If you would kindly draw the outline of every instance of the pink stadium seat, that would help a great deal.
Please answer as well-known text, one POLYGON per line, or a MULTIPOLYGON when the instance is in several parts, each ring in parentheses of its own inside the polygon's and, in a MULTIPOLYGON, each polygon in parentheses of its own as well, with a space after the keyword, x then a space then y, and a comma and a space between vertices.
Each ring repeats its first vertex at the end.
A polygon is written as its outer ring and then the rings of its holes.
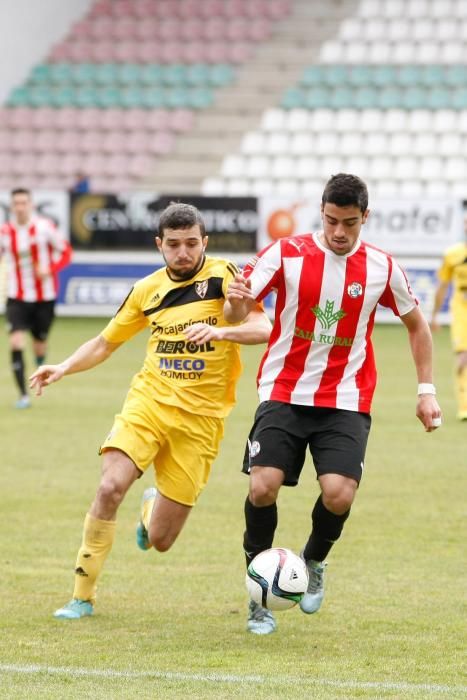
POLYGON ((107 174, 107 163, 109 158, 105 155, 100 153, 92 153, 86 155, 82 157, 81 162, 81 169, 92 177, 96 175, 103 175, 107 174))
POLYGON ((93 51, 94 43, 92 40, 79 40, 70 42, 68 52, 70 61, 80 63, 92 62, 93 51))
POLYGON ((52 127, 55 117, 56 110, 52 108, 48 107, 40 107, 33 110, 32 115, 32 120, 30 126, 36 129, 42 129, 52 127))
POLYGON ((128 173, 132 176, 136 178, 143 178, 149 175, 151 171, 154 167, 154 161, 152 158, 142 155, 138 155, 131 158, 128 167, 128 173))
POLYGON ((99 0, 93 4, 88 14, 89 17, 96 17, 104 15, 109 15, 112 11, 112 0, 99 0))
POLYGON ((224 42, 211 42, 206 44, 204 53, 205 57, 204 60, 209 63, 220 63, 229 62, 229 55, 230 47, 224 42))
POLYGON ((189 41, 199 41, 205 38, 209 38, 206 34, 206 28, 207 22, 199 18, 192 18, 194 19, 187 20, 180 24, 179 33, 180 38, 189 41))
POLYGON ((136 154, 139 153, 145 153, 148 149, 148 137, 147 133, 143 130, 132 130, 128 135, 126 139, 125 151, 136 154))
POLYGON ((126 111, 118 108, 109 108, 107 109, 99 110, 98 118, 94 126, 105 131, 118 130, 123 128, 123 119, 126 111))
POLYGON ((60 158, 58 165, 58 172, 63 175, 68 176, 74 176, 83 169, 83 157, 77 153, 69 153, 60 158))
POLYGON ((179 17, 184 19, 188 19, 199 15, 199 7, 201 3, 197 0, 180 0, 177 7, 179 17))
POLYGON ((248 23, 246 32, 247 38, 253 41, 263 41, 270 37, 271 33, 271 23, 264 19, 259 19, 257 18, 248 23))
POLYGON ((20 128, 29 128, 32 123, 32 118, 35 111, 31 108, 27 107, 18 107, 6 109, 5 117, 9 126, 14 129, 20 128))
POLYGON ((112 4, 112 12, 115 17, 127 17, 132 14, 132 10, 134 2, 134 0, 115 0, 112 4))
MULTIPOLYGON (((9 153, 0 153, 0 173, 4 176, 8 176, 12 170, 12 163, 14 159, 13 155, 9 153)), ((6 187, 8 188, 11 187, 11 181, 6 187)))
POLYGON ((48 55, 48 61, 53 63, 64 62, 71 60, 70 54, 70 50, 71 42, 64 41, 58 44, 54 45, 48 55))
POLYGON ((110 41, 95 41, 92 46, 90 61, 93 62, 102 63, 113 62, 114 58, 113 52, 114 42, 110 41))
POLYGON ((60 130, 65 130, 75 126, 77 122, 78 116, 80 113, 78 110, 72 107, 64 107, 59 109, 54 110, 53 120, 52 123, 54 127, 60 130))
POLYGON ((203 24, 203 38, 210 40, 218 41, 225 36, 225 32, 227 25, 224 18, 218 16, 208 18, 203 24))
POLYGON ((173 135, 168 132, 161 131, 155 133, 148 141, 148 152, 152 153, 157 154, 165 155, 173 151, 174 146, 175 142, 173 135))
POLYGON ((137 62, 148 63, 157 63, 161 62, 162 58, 162 45, 155 41, 144 41, 136 44, 135 56, 137 62))
POLYGON ((103 172, 110 175, 119 176, 123 173, 129 172, 129 163, 128 156, 120 154, 115 154, 103 158, 103 172))
POLYGON ((201 63, 209 60, 208 55, 212 45, 210 42, 187 42, 182 47, 182 61, 189 64, 192 63, 201 63))
POLYGON ((224 8, 222 0, 204 0, 199 7, 199 12, 201 16, 207 19, 214 17, 219 17, 223 16, 223 8, 224 8))
POLYGON ((134 3, 132 8, 134 16, 144 20, 152 17, 163 16, 164 9, 163 8, 163 2, 156 3, 151 0, 140 0, 134 3))
POLYGON ((93 20, 90 26, 91 37, 95 39, 106 41, 110 39, 114 25, 114 21, 111 17, 107 15, 102 15, 93 20))
POLYGON ((245 62, 250 59, 253 52, 251 44, 244 42, 236 42, 228 45, 227 49, 227 62, 231 62, 236 64, 240 64, 245 62))
POLYGON ((143 20, 138 20, 135 25, 135 36, 137 40, 154 41, 159 37, 159 31, 160 23, 150 18, 143 20))
POLYGON ((16 157, 12 159, 11 169, 14 174, 24 176, 25 174, 34 173, 36 172, 36 156, 31 153, 21 153, 16 155, 16 157))
POLYGON ((11 143, 10 147, 13 152, 20 153, 31 153, 33 149, 33 141, 34 143, 33 133, 29 130, 18 129, 11 133, 11 143))
POLYGON ((61 158, 58 154, 48 153, 43 153, 36 159, 35 172, 41 175, 52 175, 58 172, 59 164, 61 158))
POLYGON ((1 129, 0 132, 0 152, 5 153, 3 152, 8 152, 10 149, 11 135, 10 131, 9 131, 5 129, 1 129))
POLYGON ((72 129, 64 130, 58 133, 56 137, 55 148, 58 152, 70 154, 74 152, 78 152, 81 146, 82 136, 79 131, 72 129))
POLYGON ((82 39, 89 40, 93 35, 93 28, 94 22, 88 19, 82 19, 72 25, 68 38, 78 39, 82 39))
POLYGON ((236 18, 247 15, 247 7, 248 3, 244 0, 226 0, 224 8, 224 16, 231 18, 236 18))
POLYGON ((143 125, 143 129, 144 128, 155 131, 160 129, 162 130, 171 128, 173 117, 173 113, 167 110, 163 109, 154 109, 156 110, 151 110, 146 113, 146 120, 143 125))
POLYGON ((132 108, 122 111, 120 123, 120 127, 127 130, 144 129, 146 126, 148 118, 148 112, 141 108, 132 108))
POLYGON ((102 114, 102 110, 98 108, 94 107, 90 107, 77 110, 76 120, 74 126, 78 129, 85 131, 90 129, 97 128, 97 124, 102 114))
POLYGON ((174 18, 168 18, 160 22, 158 28, 158 37, 165 41, 173 41, 179 36, 181 24, 180 21, 174 18))
POLYGON ((137 27, 139 23, 135 19, 127 17, 122 17, 117 19, 114 23, 111 31, 111 35, 116 39, 125 41, 132 40, 137 38, 137 27))
POLYGON ((170 41, 160 45, 160 58, 163 63, 180 63, 184 61, 184 46, 179 42, 174 41, 170 41))
POLYGON ((173 112, 170 122, 170 128, 178 132, 184 132, 188 131, 194 127, 195 119, 193 111, 180 109, 173 112))
POLYGON ((113 60, 117 62, 124 62, 128 63, 137 62, 137 44, 129 41, 119 42, 114 43, 113 48, 113 60))
POLYGON ((117 154, 129 149, 128 148, 128 135, 123 131, 107 131, 103 137, 99 149, 108 154, 117 154))
POLYGON ((34 139, 33 140, 33 146, 34 150, 45 153, 54 150, 56 143, 57 136, 54 130, 46 129, 48 130, 41 130, 37 131, 34 139))

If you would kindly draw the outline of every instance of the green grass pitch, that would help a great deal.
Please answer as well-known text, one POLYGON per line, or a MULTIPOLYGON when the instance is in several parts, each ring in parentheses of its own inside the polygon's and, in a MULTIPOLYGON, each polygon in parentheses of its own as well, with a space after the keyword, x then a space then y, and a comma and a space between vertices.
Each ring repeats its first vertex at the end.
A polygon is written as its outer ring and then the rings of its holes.
MULTIPOLYGON (((247 347, 243 352, 245 370, 238 389, 238 404, 227 421, 225 438, 208 486, 173 549, 164 555, 138 551, 133 538, 142 490, 153 482, 149 472, 132 488, 120 510, 115 544, 101 579, 95 616, 76 623, 53 620, 52 612, 71 597, 74 559, 80 541, 83 518, 97 487, 100 465, 97 450, 123 400, 131 376, 142 364, 145 342, 143 335, 120 349, 107 363, 87 373, 67 378, 34 401, 31 410, 19 412, 11 408, 16 396, 10 373, 6 334, 2 320, 0 334, 3 360, 0 365, 0 555, 0 698, 283 698, 454 698, 467 696, 465 658, 466 570, 467 425, 456 422, 452 379, 453 365, 447 328, 435 337, 436 384, 445 419, 442 429, 427 435, 415 417, 416 379, 403 326, 377 326, 374 336, 379 376, 364 478, 344 533, 329 557, 326 598, 321 612, 308 618, 297 608, 278 614, 279 630, 266 638, 246 634, 246 596, 242 550, 243 508, 248 480, 239 471, 245 441, 256 406, 255 376, 261 349, 247 347)), ((299 488, 281 491, 276 544, 299 551, 309 530, 311 509, 318 492, 309 457, 299 488)), ((50 361, 60 361, 80 343, 98 333, 105 321, 94 319, 58 319, 51 335, 50 361)))

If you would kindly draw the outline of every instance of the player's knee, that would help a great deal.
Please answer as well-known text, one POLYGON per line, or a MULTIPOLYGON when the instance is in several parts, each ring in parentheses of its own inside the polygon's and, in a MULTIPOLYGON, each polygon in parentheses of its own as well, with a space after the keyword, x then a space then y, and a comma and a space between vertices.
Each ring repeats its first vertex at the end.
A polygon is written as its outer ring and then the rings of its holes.
POLYGON ((277 500, 277 490, 275 486, 276 485, 257 479, 250 482, 249 499, 252 504, 257 507, 262 507, 271 505, 277 500))
POLYGON ((163 553, 169 550, 173 543, 174 539, 167 534, 162 534, 155 531, 148 531, 148 538, 150 543, 158 552, 163 553))
POLYGON ((330 493, 323 493, 323 502, 326 508, 331 512, 337 515, 341 515, 347 512, 350 508, 354 499, 355 491, 351 489, 343 489, 340 491, 333 491, 330 493))
POLYGON ((125 490, 123 486, 115 478, 104 478, 101 482, 97 494, 97 499, 102 503, 107 505, 118 506, 124 498, 125 490))

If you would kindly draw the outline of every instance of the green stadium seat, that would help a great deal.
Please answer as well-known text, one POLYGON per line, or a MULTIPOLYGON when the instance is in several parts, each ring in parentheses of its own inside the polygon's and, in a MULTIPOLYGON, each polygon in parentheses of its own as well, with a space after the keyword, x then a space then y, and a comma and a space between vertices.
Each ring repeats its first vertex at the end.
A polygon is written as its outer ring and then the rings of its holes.
POLYGON ((96 65, 91 63, 77 63, 71 66, 71 73, 70 77, 72 82, 76 85, 80 85, 93 84, 95 81, 96 69, 96 65))
POLYGON ((144 89, 142 93, 142 102, 140 106, 147 109, 167 108, 167 103, 165 91, 161 86, 154 86, 144 89))
POLYGON ((71 81, 72 69, 72 64, 66 63, 55 63, 49 65, 49 74, 51 83, 56 84, 65 84, 71 81))
POLYGON ((139 108, 143 105, 144 97, 144 89, 137 85, 125 88, 119 91, 119 106, 125 108, 139 108))
POLYGON ((372 83, 377 86, 383 88, 392 85, 396 83, 396 78, 397 70, 396 66, 392 65, 378 65, 374 67, 372 73, 372 83))
POLYGON ((169 64, 163 67, 162 76, 162 82, 166 85, 170 87, 174 87, 181 86, 186 84, 186 66, 182 64, 177 64, 169 64))
POLYGON ((316 109, 330 107, 331 91, 323 87, 316 87, 308 91, 305 98, 305 101, 301 104, 295 105, 298 107, 305 107, 309 109, 316 109))
POLYGON ((114 106, 109 104, 106 105, 102 103, 101 99, 106 91, 106 88, 97 88, 93 85, 81 85, 74 88, 73 105, 80 108, 95 107, 114 106))
POLYGON ((445 83, 446 79, 445 72, 445 68, 441 65, 437 65, 427 64, 420 67, 420 82, 423 86, 430 87, 441 85, 445 83))
POLYGON ((323 107, 329 106, 334 109, 344 109, 354 107, 354 97, 356 92, 353 88, 344 86, 337 87, 331 90, 327 104, 319 105, 323 107))
POLYGON ((112 108, 121 106, 122 92, 123 91, 116 86, 111 84, 97 88, 93 88, 89 91, 89 95, 83 95, 84 99, 89 99, 88 104, 78 104, 78 106, 87 107, 91 107, 95 106, 103 108, 112 108))
POLYGON ((162 66, 158 64, 146 64, 141 67, 141 72, 140 79, 143 84, 147 86, 156 85, 161 84, 162 80, 162 66))
POLYGON ((116 83, 118 79, 117 77, 118 73, 119 65, 112 63, 104 63, 95 65, 94 80, 97 85, 112 85, 116 83))
POLYGON ((31 70, 29 76, 28 82, 34 84, 42 84, 51 82, 51 77, 50 72, 51 64, 36 64, 31 70))
POLYGON ((372 67, 364 65, 354 65, 350 66, 348 74, 348 80, 349 84, 358 87, 366 87, 371 85, 372 81, 372 67))
POLYGON ((234 69, 231 65, 227 64, 213 64, 209 69, 209 79, 208 81, 210 85, 218 87, 222 87, 228 85, 233 81, 235 74, 234 69))
POLYGON ((187 66, 186 75, 186 81, 188 85, 193 86, 202 86, 210 84, 211 74, 211 66, 203 63, 198 63, 187 66))
POLYGON ((285 109, 293 109, 298 108, 305 107, 307 100, 304 92, 298 88, 294 87, 289 87, 285 92, 281 100, 280 106, 285 109))
POLYGON ((207 87, 203 88, 199 87, 193 89, 189 91, 189 95, 188 102, 185 106, 192 109, 204 109, 211 106, 214 102, 214 95, 212 90, 207 87))
POLYGON ((454 87, 467 87, 467 65, 459 65, 458 64, 454 65, 446 66, 444 70, 445 76, 445 81, 447 85, 454 87))
POLYGON ((29 97, 28 104, 33 107, 45 107, 53 105, 53 89, 48 86, 44 85, 34 85, 29 88, 29 97))
POLYGON ((467 110, 467 86, 465 87, 461 87, 456 89, 453 94, 451 103, 453 109, 460 110, 467 110))
POLYGON ((341 65, 328 65, 324 66, 324 70, 323 81, 325 85, 334 86, 346 85, 348 81, 348 73, 349 75, 348 67, 341 65))
POLYGON ((75 89, 70 85, 60 85, 55 87, 52 96, 52 103, 54 107, 62 108, 63 107, 71 106, 75 104, 75 89))
POLYGON ((396 109, 402 107, 402 97, 401 90, 393 85, 392 86, 388 86, 378 91, 377 96, 377 107, 381 109, 396 109))
POLYGON ((324 82, 324 66, 312 65, 305 68, 302 74, 300 81, 300 85, 307 87, 321 86, 324 82))
POLYGON ((451 108, 452 103, 453 93, 449 88, 441 87, 432 88, 432 89, 428 91, 427 96, 427 107, 434 110, 439 109, 451 108))
POLYGON ((416 86, 421 84, 421 79, 422 75, 421 66, 413 65, 405 65, 398 68, 396 75, 396 81, 397 85, 404 87, 411 87, 416 86))
POLYGON ((378 104, 378 92, 377 88, 373 87, 361 87, 355 90, 354 89, 352 107, 359 109, 370 109, 375 108, 378 104))
POLYGON ((27 106, 30 104, 29 99, 29 92, 28 88, 24 86, 20 86, 12 90, 7 99, 6 104, 10 107, 27 106))
POLYGON ((401 106, 406 109, 411 110, 427 108, 428 100, 428 96, 427 91, 420 87, 411 87, 403 90, 401 94, 402 102, 401 106))
POLYGON ((116 66, 116 81, 121 84, 126 85, 132 85, 141 83, 141 78, 142 66, 137 64, 131 63, 124 63, 116 66))

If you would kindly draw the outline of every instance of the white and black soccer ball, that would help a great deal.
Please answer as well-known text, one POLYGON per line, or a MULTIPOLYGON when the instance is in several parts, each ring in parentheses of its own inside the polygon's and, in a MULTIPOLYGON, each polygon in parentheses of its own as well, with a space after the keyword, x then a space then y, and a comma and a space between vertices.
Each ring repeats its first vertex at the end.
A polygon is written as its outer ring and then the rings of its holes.
POLYGON ((289 549, 281 548, 272 548, 262 552, 255 557, 247 568, 246 579, 246 586, 251 599, 263 607, 276 611, 289 609, 300 601, 307 589, 308 583, 308 572, 304 561, 297 555, 289 549))

